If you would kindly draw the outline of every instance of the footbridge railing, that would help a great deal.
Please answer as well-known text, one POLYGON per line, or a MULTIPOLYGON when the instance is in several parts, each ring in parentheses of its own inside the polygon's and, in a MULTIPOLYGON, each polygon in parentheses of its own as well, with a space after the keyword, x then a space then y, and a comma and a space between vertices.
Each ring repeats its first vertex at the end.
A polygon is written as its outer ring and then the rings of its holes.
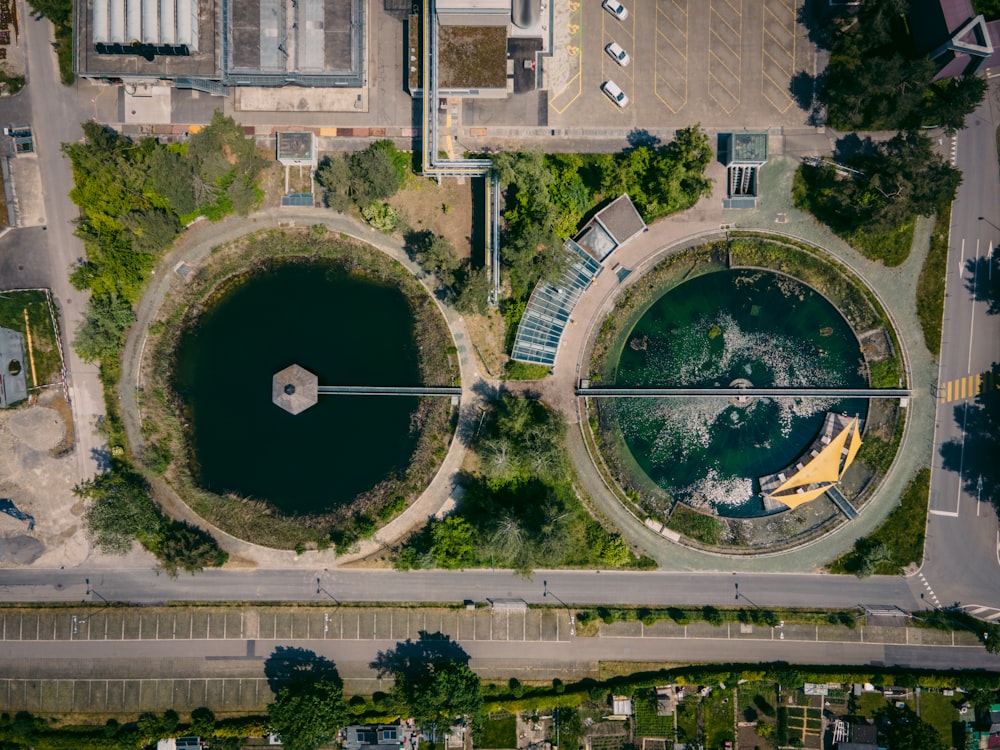
POLYGON ((641 387, 637 388, 595 387, 578 387, 576 391, 576 396, 590 398, 676 398, 721 397, 729 398, 746 397, 787 397, 872 398, 908 398, 911 394, 910 389, 820 388, 752 388, 727 387, 723 388, 669 388, 641 387))
POLYGON ((358 395, 375 396, 384 395, 407 396, 460 396, 463 391, 460 387, 405 386, 404 386, 318 386, 317 391, 319 395, 358 395))

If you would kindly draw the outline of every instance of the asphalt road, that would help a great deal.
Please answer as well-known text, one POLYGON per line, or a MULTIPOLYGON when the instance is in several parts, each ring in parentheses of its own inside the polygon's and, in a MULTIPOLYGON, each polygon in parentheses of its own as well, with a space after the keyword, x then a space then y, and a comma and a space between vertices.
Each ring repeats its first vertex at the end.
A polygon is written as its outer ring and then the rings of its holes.
POLYGON ((876 576, 864 580, 843 576, 761 574, 581 571, 537 571, 530 580, 506 571, 458 571, 322 570, 297 570, 205 571, 195 576, 171 578, 149 570, 82 571, 0 570, 0 601, 125 601, 135 603, 162 603, 174 601, 247 601, 433 602, 446 603, 520 598, 530 603, 579 605, 598 604, 826 607, 847 608, 863 603, 896 605, 908 610, 922 609, 919 586, 912 578, 876 576), (91 594, 86 594, 89 577, 91 594))
POLYGON ((989 503, 978 503, 977 480, 984 464, 997 458, 983 451, 965 431, 966 414, 975 407, 973 388, 978 374, 981 388, 986 379, 981 377, 1000 359, 1000 316, 988 314, 988 302, 979 300, 991 274, 999 272, 989 250, 1000 243, 1000 200, 996 132, 998 121, 998 80, 979 109, 967 119, 967 127, 957 134, 955 162, 964 175, 952 211, 937 408, 927 543, 922 571, 943 605, 955 603, 996 606, 1000 585, 1000 556, 997 515, 989 503), (993 600, 984 600, 993 591, 993 600))
MULTIPOLYGON (((801 664, 843 664, 916 667, 934 669, 1000 669, 1000 656, 986 654, 980 647, 922 647, 880 644, 775 640, 743 640, 655 638, 578 638, 557 643, 470 641, 460 644, 470 657, 470 666, 485 676, 507 676, 514 673, 532 679, 549 679, 560 676, 596 674, 598 661, 683 663, 714 662, 757 663, 780 661, 801 664)), ((89 678, 112 676, 134 680, 136 664, 150 665, 152 670, 143 673, 148 679, 177 672, 169 666, 174 659, 184 660, 183 676, 214 675, 261 677, 266 658, 279 646, 307 649, 335 662, 342 677, 351 680, 372 679, 376 676, 369 666, 379 652, 394 649, 396 640, 326 640, 254 641, 253 657, 247 657, 247 641, 239 640, 80 642, 0 642, 0 667, 6 664, 18 665, 17 673, 23 673, 25 662, 41 665, 29 673, 48 677, 89 678)))
POLYGON ((60 144, 82 138, 80 123, 90 117, 91 98, 99 89, 82 80, 68 89, 59 83, 57 63, 52 44, 52 24, 32 15, 26 17, 23 28, 27 39, 27 86, 14 100, 12 111, 20 121, 30 124, 33 130, 43 191, 47 225, 44 229, 19 229, 9 233, 0 242, 0 287, 19 288, 40 285, 49 287, 62 316, 62 329, 77 441, 78 476, 82 479, 92 476, 98 468, 97 459, 104 446, 93 431, 96 418, 104 412, 103 392, 94 366, 81 361, 69 343, 86 309, 87 295, 72 288, 69 282, 69 270, 85 253, 83 243, 74 234, 74 222, 79 212, 67 195, 73 183, 70 163, 61 153, 60 144))

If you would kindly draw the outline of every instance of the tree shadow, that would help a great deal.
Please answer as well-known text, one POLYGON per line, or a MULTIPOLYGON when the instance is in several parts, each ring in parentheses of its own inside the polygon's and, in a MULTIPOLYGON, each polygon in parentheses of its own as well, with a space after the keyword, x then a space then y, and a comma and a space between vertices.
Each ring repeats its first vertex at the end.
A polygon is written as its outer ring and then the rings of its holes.
POLYGON ((834 149, 834 157, 837 161, 848 162, 851 160, 870 156, 877 152, 877 144, 869 137, 862 138, 856 133, 850 133, 837 140, 834 149))
POLYGON ((799 71, 791 78, 789 86, 789 92, 798 107, 808 113, 806 122, 811 126, 819 126, 825 124, 825 116, 822 95, 826 83, 827 75, 826 70, 814 76, 804 71, 799 71))
POLYGON ((377 672, 379 678, 389 675, 396 675, 398 679, 402 677, 409 677, 411 682, 437 664, 444 662, 457 662, 467 666, 470 660, 468 653, 448 635, 438 632, 431 633, 421 630, 416 641, 409 639, 397 643, 395 649, 379 652, 375 660, 370 663, 370 667, 377 672))
POLYGON ((987 303, 988 314, 993 315, 1000 314, 1000 269, 990 267, 996 264, 991 255, 968 259, 966 262, 966 270, 967 274, 964 279, 965 290, 972 294, 974 301, 987 303))
POLYGON ((265 662, 264 671, 270 688, 276 695, 281 688, 300 680, 317 681, 325 681, 342 687, 342 680, 334 662, 310 650, 296 647, 277 646, 265 662))
POLYGON ((112 464, 112 457, 109 449, 105 447, 91 448, 91 455, 98 468, 98 473, 103 473, 111 470, 112 464))
POLYGON ((806 0, 799 8, 797 14, 797 23, 806 29, 809 41, 817 47, 823 50, 829 50, 836 36, 836 32, 842 20, 846 19, 849 11, 831 6, 828 0, 806 0))
POLYGON ((1000 375, 1000 363, 994 363, 991 368, 992 376, 985 380, 994 385, 994 390, 979 394, 973 402, 957 405, 953 410, 953 417, 957 426, 964 431, 964 440, 956 439, 943 444, 940 449, 943 468, 960 474, 963 490, 990 503, 1000 512, 1000 463, 995 459, 1000 452, 1000 391, 995 388, 1000 375))
POLYGON ((661 139, 644 129, 634 129, 626 135, 628 146, 625 151, 631 151, 643 147, 654 149, 662 145, 661 139))

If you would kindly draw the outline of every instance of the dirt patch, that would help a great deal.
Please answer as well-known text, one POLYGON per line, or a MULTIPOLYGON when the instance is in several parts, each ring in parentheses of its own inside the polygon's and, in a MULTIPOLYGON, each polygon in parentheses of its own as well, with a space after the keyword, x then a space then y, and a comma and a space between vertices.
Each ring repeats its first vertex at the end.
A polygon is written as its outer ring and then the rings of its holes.
POLYGON ((64 425, 60 414, 55 410, 41 406, 35 406, 30 408, 18 410, 11 415, 8 425, 12 435, 26 445, 35 450, 46 451, 53 449, 62 441, 65 431, 64 425))
POLYGON ((22 565, 30 564, 39 558, 44 551, 45 547, 40 541, 32 537, 23 535, 8 537, 0 537, 0 563, 8 563, 22 565))
MULTIPOLYGON (((34 529, 28 533, 26 521, 14 521, 13 525, 0 525, 0 565, 25 565, 33 563, 50 567, 78 564, 89 556, 90 548, 80 520, 84 506, 71 490, 76 482, 76 461, 71 452, 55 456, 54 450, 65 441, 66 434, 65 423, 59 409, 44 405, 0 411, 0 497, 7 498, 20 510, 34 518, 34 529)), ((55 404, 61 397, 52 391, 43 394, 42 403, 55 404)))
MULTIPOLYGON (((284 194, 285 182, 285 176, 284 167, 276 161, 271 161, 261 174, 260 183, 263 194, 261 209, 274 208, 281 205, 281 200, 284 194)), ((273 158, 273 154, 269 154, 269 158, 273 158)))
POLYGON ((258 563, 253 559, 237 554, 230 554, 225 566, 226 569, 253 569, 258 567, 258 563))
POLYGON ((503 348, 504 334, 504 320, 498 311, 492 311, 486 315, 465 315, 465 321, 471 338, 476 350, 478 363, 486 368, 488 377, 499 378, 503 372, 509 357, 503 348))
POLYGON ((472 251, 472 179, 447 178, 440 186, 435 182, 421 177, 412 176, 409 180, 406 187, 388 201, 400 214, 404 223, 416 230, 429 230, 448 239, 456 249, 460 258, 470 258, 472 251))
POLYGON ((51 449, 52 456, 58 458, 70 454, 75 446, 75 432, 71 407, 64 394, 61 390, 49 390, 40 397, 38 403, 57 412, 61 419, 64 427, 64 432, 61 441, 51 449))

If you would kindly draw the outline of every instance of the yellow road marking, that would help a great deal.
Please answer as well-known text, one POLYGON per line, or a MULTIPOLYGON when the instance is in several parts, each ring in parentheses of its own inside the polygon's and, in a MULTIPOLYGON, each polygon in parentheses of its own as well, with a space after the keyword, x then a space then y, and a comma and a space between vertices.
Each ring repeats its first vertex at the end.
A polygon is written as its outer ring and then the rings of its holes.
POLYGON ((947 384, 947 402, 951 402, 953 398, 953 391, 952 393, 953 386, 953 382, 949 381, 947 384))
POLYGON ((38 382, 34 357, 33 352, 33 348, 32 337, 29 322, 28 308, 24 308, 23 312, 29 356, 30 365, 32 373, 33 386, 38 387, 38 382))
POLYGON ((980 373, 973 376, 974 380, 974 388, 973 393, 978 395, 981 391, 981 384, 982 382, 980 373))

